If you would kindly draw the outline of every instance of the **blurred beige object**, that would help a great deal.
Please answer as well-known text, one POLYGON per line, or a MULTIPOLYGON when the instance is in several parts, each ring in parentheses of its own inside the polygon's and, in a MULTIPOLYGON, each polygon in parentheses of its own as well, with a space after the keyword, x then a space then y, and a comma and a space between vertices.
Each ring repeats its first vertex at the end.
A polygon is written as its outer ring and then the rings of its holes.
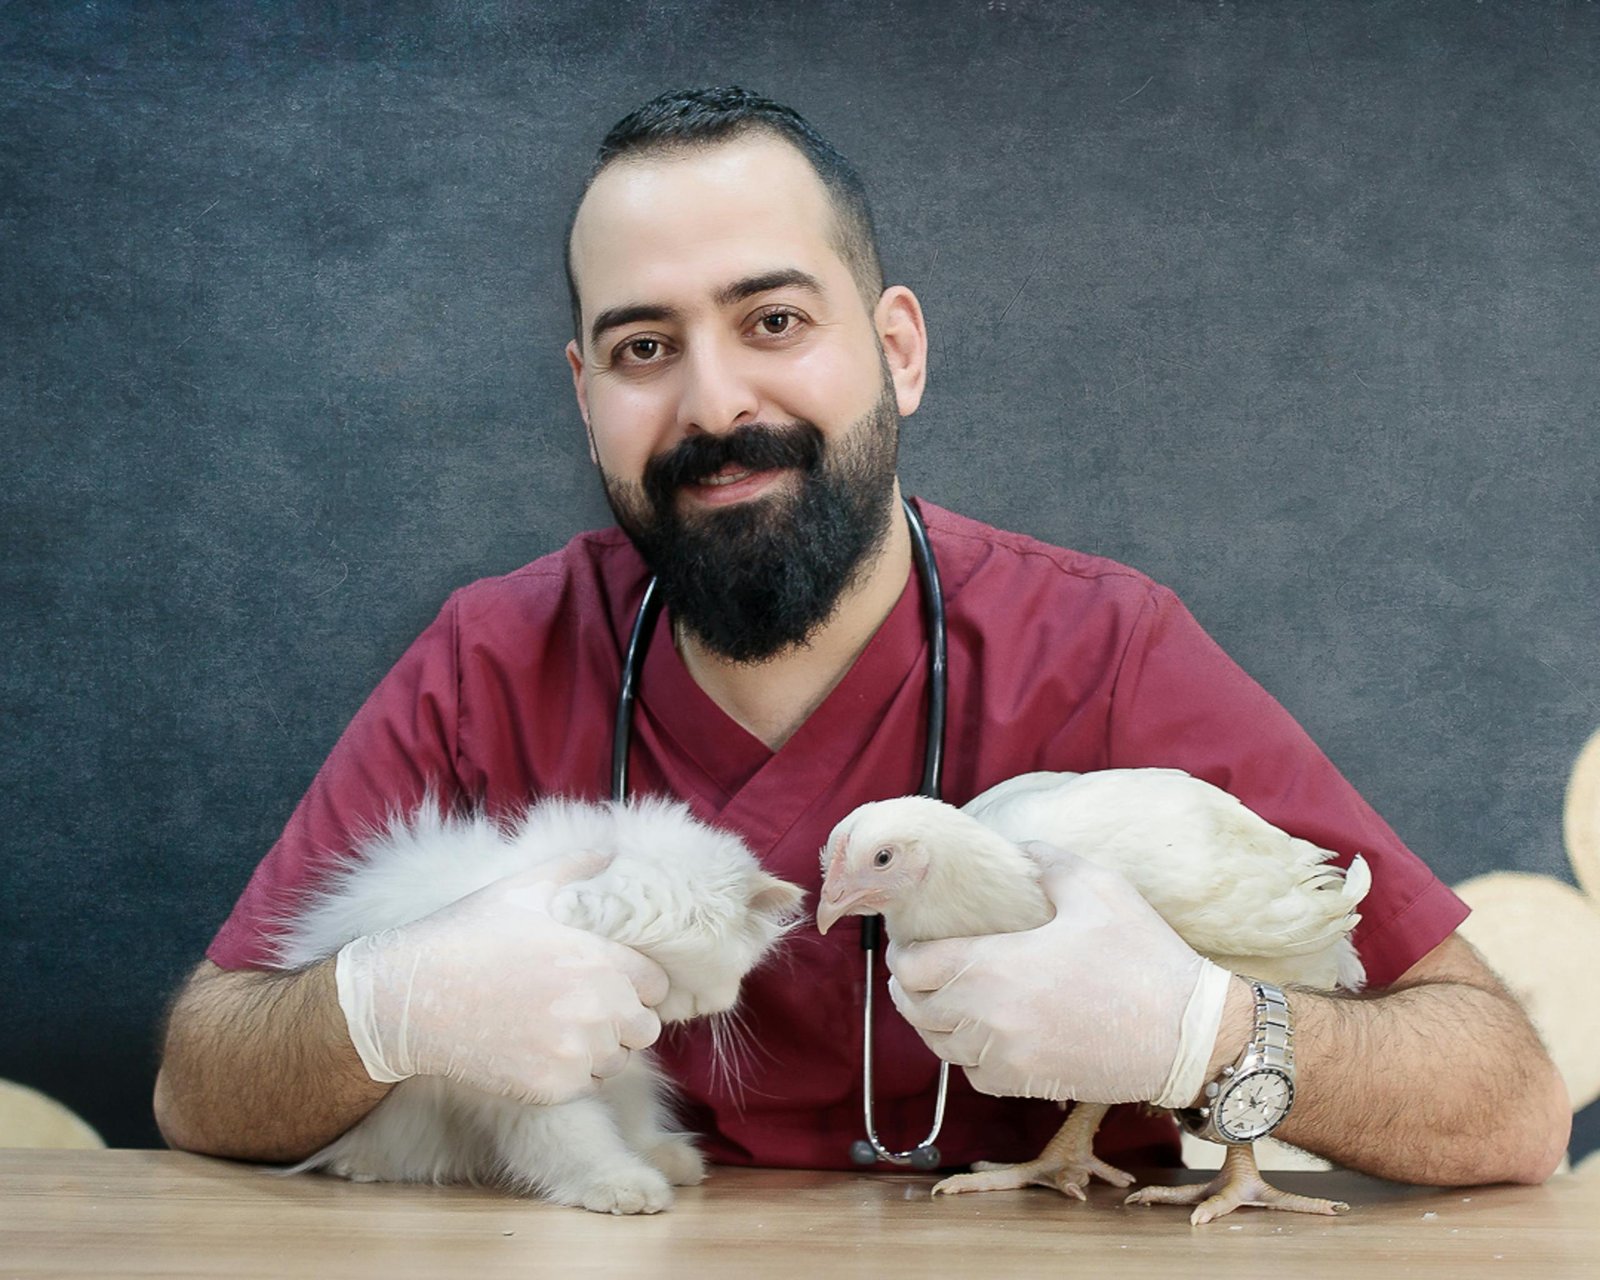
MULTIPOLYGON (((1258 1168, 1264 1171, 1306 1170, 1327 1171, 1336 1167, 1324 1159, 1270 1138, 1255 1142, 1254 1147, 1258 1168)), ((1191 1169, 1220 1169, 1226 1149, 1223 1145, 1208 1142, 1186 1133, 1182 1134, 1182 1156, 1185 1166, 1191 1169)))
POLYGON ((30 1088, 13 1082, 0 1080, 0 1148, 38 1148, 101 1149, 106 1145, 93 1128, 65 1106, 30 1088))
POLYGON ((1590 898, 1562 882, 1544 876, 1510 872, 1495 872, 1463 882, 1455 890, 1474 912, 1459 929, 1524 1006, 1562 1074, 1576 1111, 1600 1097, 1600 1002, 1594 995, 1595 974, 1600 973, 1600 912, 1590 898))
POLYGON ((1595 901, 1600 902, 1600 732, 1596 732, 1581 750, 1573 768, 1567 791, 1564 816, 1564 830, 1568 854, 1577 880, 1595 901))

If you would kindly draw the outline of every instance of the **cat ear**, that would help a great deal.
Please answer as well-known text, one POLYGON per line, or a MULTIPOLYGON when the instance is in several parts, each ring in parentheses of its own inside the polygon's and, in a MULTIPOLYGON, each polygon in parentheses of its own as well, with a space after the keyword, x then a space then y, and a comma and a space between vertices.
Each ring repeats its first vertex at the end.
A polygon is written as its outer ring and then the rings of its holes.
POLYGON ((804 890, 790 883, 777 878, 763 871, 759 871, 751 878, 748 905, 751 912, 780 919, 798 908, 804 896, 804 890))

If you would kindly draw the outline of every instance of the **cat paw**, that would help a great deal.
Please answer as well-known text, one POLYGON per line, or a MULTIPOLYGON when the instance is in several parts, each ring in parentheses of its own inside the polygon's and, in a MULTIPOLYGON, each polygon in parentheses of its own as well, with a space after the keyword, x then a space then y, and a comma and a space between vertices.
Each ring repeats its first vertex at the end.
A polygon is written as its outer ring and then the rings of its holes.
POLYGON ((582 1207, 590 1211, 620 1215, 657 1213, 669 1207, 673 1201, 673 1193, 661 1171, 646 1166, 622 1170, 604 1179, 595 1181, 581 1193, 579 1201, 582 1207))
POLYGON ((323 1166, 323 1172, 357 1183, 374 1183, 386 1180, 382 1174, 361 1167, 355 1161, 346 1159, 336 1159, 323 1166))
POLYGON ((646 1159, 665 1176, 673 1186, 692 1186, 703 1182, 707 1176, 705 1160, 696 1147, 687 1138, 672 1138, 657 1144, 645 1152, 646 1159))

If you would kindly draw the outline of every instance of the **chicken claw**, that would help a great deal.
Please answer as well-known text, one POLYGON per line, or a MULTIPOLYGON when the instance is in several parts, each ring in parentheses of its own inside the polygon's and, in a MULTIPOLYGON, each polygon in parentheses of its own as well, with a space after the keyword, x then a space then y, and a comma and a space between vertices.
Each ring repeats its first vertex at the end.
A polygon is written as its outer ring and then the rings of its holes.
POLYGON ((1131 1194, 1124 1203, 1194 1205, 1190 1220, 1192 1225, 1202 1225, 1246 1205, 1278 1210, 1333 1215, 1348 1212, 1349 1204, 1284 1192, 1267 1183, 1257 1168, 1252 1145, 1228 1147, 1222 1168, 1208 1183, 1182 1186, 1147 1186, 1131 1194))
POLYGON ((974 1162, 973 1172, 946 1177, 932 1188, 933 1195, 1000 1190, 1014 1190, 1036 1185, 1048 1187, 1080 1200, 1086 1200, 1085 1188, 1093 1175, 1116 1186, 1127 1187, 1134 1181, 1130 1175, 1097 1159, 1092 1152, 1093 1137, 1108 1108, 1100 1105, 1078 1104, 1057 1133, 1035 1159, 1021 1163, 974 1162))

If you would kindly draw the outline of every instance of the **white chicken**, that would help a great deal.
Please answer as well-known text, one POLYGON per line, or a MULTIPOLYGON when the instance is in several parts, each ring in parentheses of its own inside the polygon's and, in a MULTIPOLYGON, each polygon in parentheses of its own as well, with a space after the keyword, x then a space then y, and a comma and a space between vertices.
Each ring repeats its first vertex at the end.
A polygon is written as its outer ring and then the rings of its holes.
MULTIPOLYGON (((960 810, 919 796, 864 804, 837 824, 822 854, 824 879, 817 917, 822 932, 844 915, 879 913, 891 938, 902 943, 1035 929, 1052 918, 1052 908, 1038 881, 1041 868, 1018 845, 1031 840, 1047 842, 1121 873, 1190 947, 1223 968, 1281 985, 1357 991, 1365 972, 1349 936, 1360 917, 1354 911, 1370 887, 1370 870, 1358 855, 1347 871, 1329 863, 1334 854, 1275 828, 1227 793, 1179 770, 1149 768, 1020 775, 989 789, 960 810)), ((1080 1102, 1037 1159, 1018 1165, 975 1163, 974 1172, 946 1178, 934 1187, 935 1194, 1047 1185, 1081 1200, 1090 1175, 1127 1187, 1134 1179, 1093 1157, 1091 1142, 1109 1107, 1080 1102)), ((1230 1147, 1218 1178, 1199 1187, 1148 1187, 1131 1195, 1128 1202, 1193 1204, 1197 1226, 1244 1204, 1308 1212, 1341 1213, 1347 1205, 1285 1193, 1265 1183, 1248 1144, 1230 1147)))

